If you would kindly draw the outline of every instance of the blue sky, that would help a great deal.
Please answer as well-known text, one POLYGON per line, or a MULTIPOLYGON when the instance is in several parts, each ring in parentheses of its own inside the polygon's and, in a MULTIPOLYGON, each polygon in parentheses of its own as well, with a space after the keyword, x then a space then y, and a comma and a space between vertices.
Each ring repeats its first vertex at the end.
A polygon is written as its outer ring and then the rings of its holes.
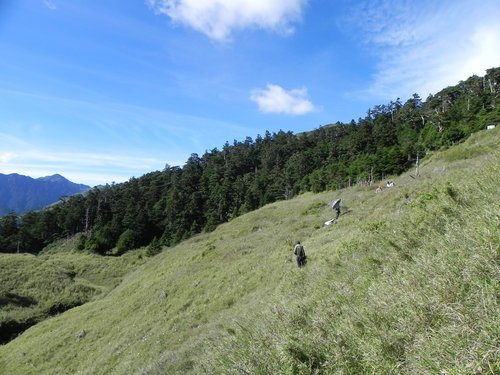
POLYGON ((18 173, 37 177, 59 173, 76 182, 92 185, 122 181, 170 165, 183 165, 191 153, 202 154, 225 143, 279 130, 300 132, 338 121, 348 121, 364 116, 368 108, 400 97, 405 102, 415 91, 422 97, 475 74, 484 75, 486 69, 500 64, 500 0, 393 1, 291 0, 0 0, 0 173, 18 173))

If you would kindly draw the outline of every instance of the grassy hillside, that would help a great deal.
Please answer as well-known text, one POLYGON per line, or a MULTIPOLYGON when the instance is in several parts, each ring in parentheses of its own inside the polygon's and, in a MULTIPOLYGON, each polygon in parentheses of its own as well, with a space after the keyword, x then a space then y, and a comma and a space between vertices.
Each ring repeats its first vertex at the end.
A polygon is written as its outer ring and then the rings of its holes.
POLYGON ((410 176, 414 171, 394 179, 397 187, 376 194, 373 187, 355 187, 341 191, 302 195, 292 200, 275 203, 235 219, 211 233, 197 236, 163 252, 127 275, 120 284, 102 298, 72 309, 38 324, 0 348, 0 374, 168 374, 203 373, 226 374, 284 374, 435 373, 452 374, 499 373, 500 310, 498 305, 500 272, 499 261, 500 207, 498 203, 500 167, 500 132, 496 130, 473 135, 466 143, 429 156, 423 163, 418 180, 410 176), (334 214, 327 204, 336 197, 343 197, 344 213, 337 224, 325 228, 321 225, 334 214), (302 269, 296 268, 291 250, 295 240, 302 240, 308 255, 308 265, 302 269))
POLYGON ((0 254, 0 344, 8 342, 20 332, 50 316, 55 315, 94 299, 101 298, 120 283, 125 274, 146 261, 146 257, 143 256, 144 250, 139 250, 121 257, 103 257, 93 254, 74 251, 78 241, 76 237, 71 239, 54 243, 38 256, 34 256, 30 254, 0 254))

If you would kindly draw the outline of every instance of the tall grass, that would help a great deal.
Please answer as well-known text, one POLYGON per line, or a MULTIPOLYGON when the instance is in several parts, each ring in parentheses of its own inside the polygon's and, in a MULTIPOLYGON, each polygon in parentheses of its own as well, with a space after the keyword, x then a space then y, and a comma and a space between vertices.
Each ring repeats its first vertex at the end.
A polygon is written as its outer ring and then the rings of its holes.
MULTIPOLYGON (((467 178, 459 178, 465 171, 460 169, 431 185, 423 184, 406 203, 403 216, 362 223, 361 236, 341 243, 330 269, 315 270, 317 275, 299 274, 260 315, 239 318, 230 333, 221 340, 212 343, 213 348, 205 358, 204 371, 221 374, 500 374, 500 308, 498 303, 500 274, 499 256, 500 234, 499 176, 498 151, 491 150, 487 164, 477 170, 467 171, 467 178)), ((455 149, 449 150, 455 160, 470 158, 471 153, 455 149)))
POLYGON ((0 349, 0 372, 11 375, 24 374, 332 374, 466 374, 498 372, 499 346, 499 236, 500 212, 497 200, 500 155, 494 146, 499 144, 500 134, 496 131, 474 135, 467 143, 445 151, 456 153, 451 156, 436 153, 423 163, 420 179, 413 179, 407 174, 394 179, 396 187, 376 194, 373 187, 360 187, 317 194, 308 193, 288 201, 278 202, 239 217, 210 233, 197 236, 163 252, 124 276, 119 285, 100 298, 40 323, 0 349), (344 210, 337 224, 325 227, 323 223, 334 215, 327 203, 340 196, 344 200, 344 210), (298 239, 304 244, 308 258, 307 266, 300 269, 293 263, 292 246, 298 239), (469 147, 486 148, 488 152, 469 152, 469 147))
POLYGON ((0 343, 5 343, 27 328, 49 317, 63 312, 74 307, 102 297, 119 284, 125 275, 147 260, 141 255, 145 252, 140 250, 120 258, 114 257, 103 257, 93 254, 74 251, 78 240, 74 238, 53 244, 38 256, 27 254, 0 254, 0 343))

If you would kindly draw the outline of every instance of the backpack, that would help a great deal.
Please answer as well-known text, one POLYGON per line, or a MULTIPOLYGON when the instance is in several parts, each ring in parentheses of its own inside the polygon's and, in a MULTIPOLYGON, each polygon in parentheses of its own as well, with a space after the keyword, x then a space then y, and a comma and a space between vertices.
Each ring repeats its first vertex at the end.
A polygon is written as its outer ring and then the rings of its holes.
POLYGON ((301 244, 299 245, 300 244, 296 245, 294 250, 294 254, 301 259, 304 259, 305 257, 305 253, 304 248, 301 244))

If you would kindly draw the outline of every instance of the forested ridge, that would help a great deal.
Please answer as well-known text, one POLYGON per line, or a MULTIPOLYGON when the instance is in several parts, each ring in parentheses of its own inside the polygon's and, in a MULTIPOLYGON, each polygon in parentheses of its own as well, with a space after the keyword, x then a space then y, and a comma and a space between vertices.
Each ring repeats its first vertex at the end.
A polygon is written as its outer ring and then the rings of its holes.
POLYGON ((349 123, 328 124, 312 131, 295 135, 291 132, 280 131, 226 144, 220 149, 207 150, 202 156, 193 153, 183 167, 167 165, 163 171, 152 172, 124 183, 95 187, 86 194, 68 198, 59 204, 39 212, 30 212, 19 218, 14 212, 0 218, 0 252, 20 251, 36 253, 55 240, 81 233, 79 248, 102 254, 120 254, 130 249, 151 243, 152 252, 161 245, 173 245, 199 232, 213 230, 218 224, 277 200, 288 199, 301 192, 309 191, 318 192, 360 183, 367 183, 403 172, 415 163, 415 159, 430 151, 456 143, 488 125, 500 123, 500 111, 497 104, 500 93, 500 67, 487 70, 485 77, 473 76, 422 100, 416 93, 404 103, 399 99, 369 109, 364 117, 349 123))

